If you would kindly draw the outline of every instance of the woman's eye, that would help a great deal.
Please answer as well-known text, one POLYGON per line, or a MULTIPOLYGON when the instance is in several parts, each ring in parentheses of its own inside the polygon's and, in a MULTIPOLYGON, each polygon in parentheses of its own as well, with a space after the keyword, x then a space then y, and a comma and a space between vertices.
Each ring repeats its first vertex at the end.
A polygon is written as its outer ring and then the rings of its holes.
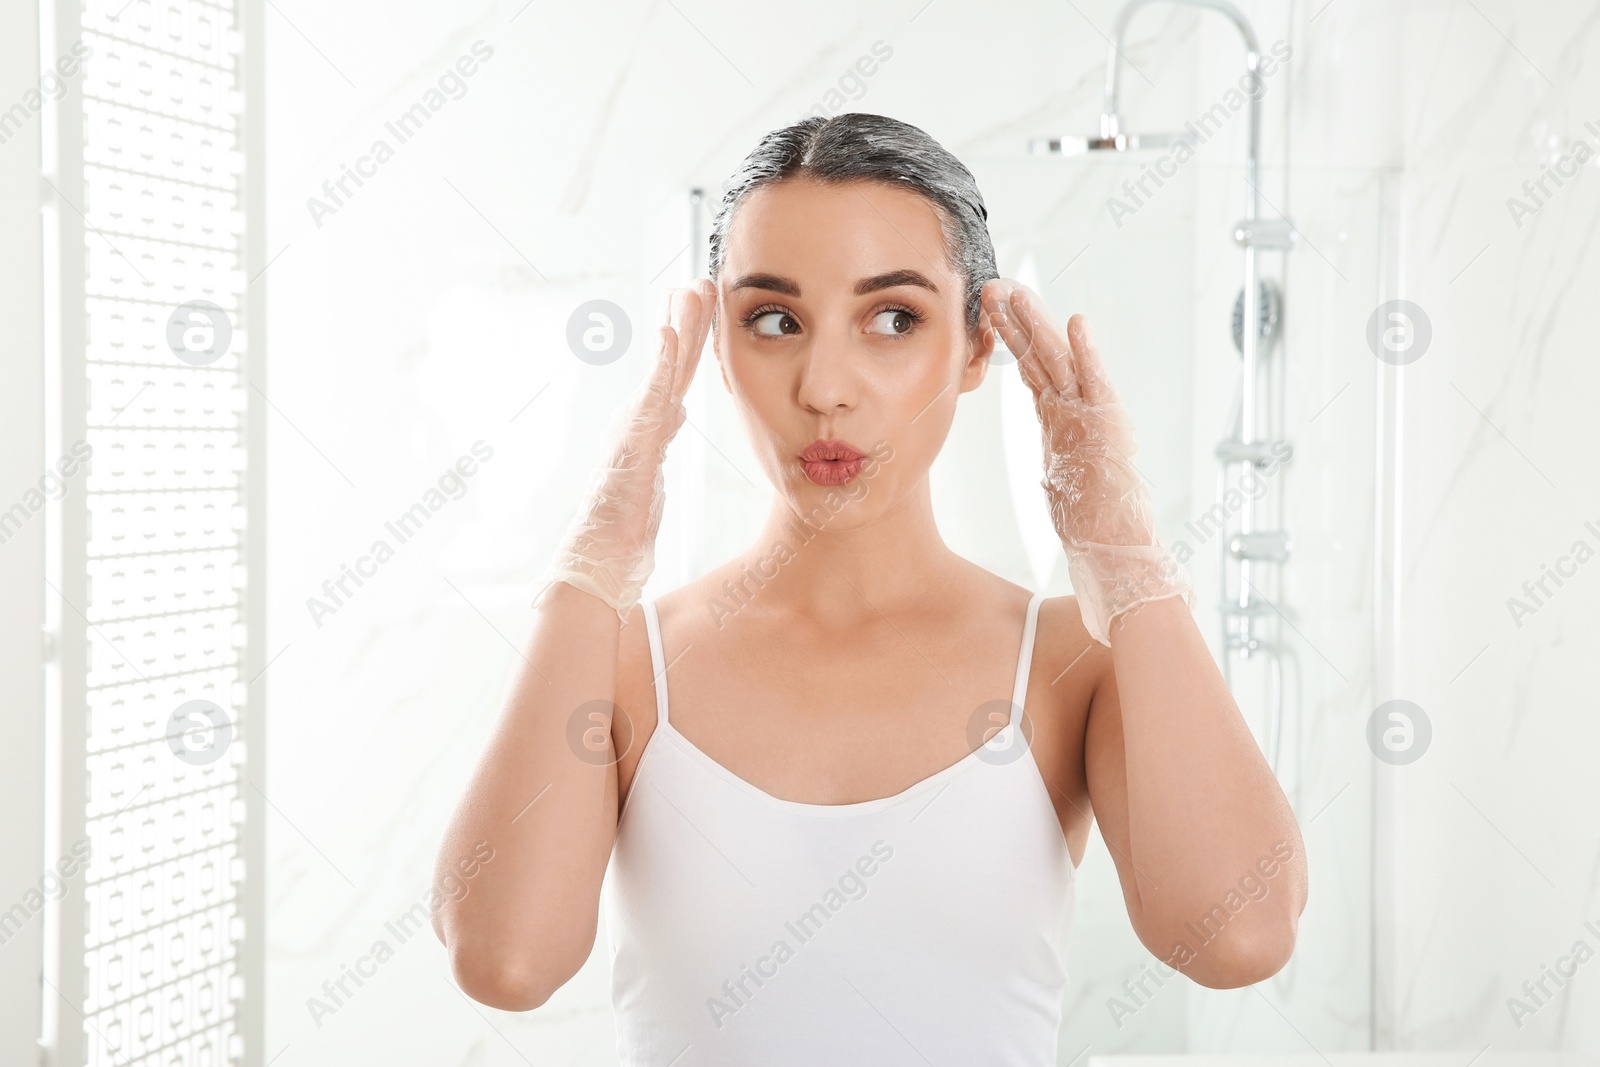
POLYGON ((898 335, 908 332, 915 324, 915 319, 910 313, 901 309, 886 309, 874 315, 873 322, 884 327, 883 332, 893 335, 898 335))
POLYGON ((772 311, 758 315, 752 323, 757 333, 769 336, 781 336, 793 333, 798 326, 792 316, 785 312, 777 311, 772 311), (773 328, 762 328, 763 323, 775 324, 773 328), (789 324, 787 328, 784 324, 789 324))

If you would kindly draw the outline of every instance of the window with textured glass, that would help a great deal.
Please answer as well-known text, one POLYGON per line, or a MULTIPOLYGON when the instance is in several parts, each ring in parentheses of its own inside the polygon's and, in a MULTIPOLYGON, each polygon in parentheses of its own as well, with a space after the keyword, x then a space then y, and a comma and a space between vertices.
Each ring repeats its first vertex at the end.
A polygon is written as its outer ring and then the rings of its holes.
POLYGON ((60 824, 52 842, 57 851, 87 853, 80 893, 63 896, 54 942, 56 989, 47 991, 47 1039, 65 1063, 127 1067, 260 1063, 258 1020, 259 894, 260 638, 259 453, 250 359, 260 334, 251 277, 259 219, 246 123, 260 121, 246 107, 244 8, 195 1, 91 0, 55 14, 57 51, 81 59, 77 93, 60 101, 54 211, 60 242, 60 427, 64 451, 84 457, 83 492, 63 498, 60 526, 60 824))

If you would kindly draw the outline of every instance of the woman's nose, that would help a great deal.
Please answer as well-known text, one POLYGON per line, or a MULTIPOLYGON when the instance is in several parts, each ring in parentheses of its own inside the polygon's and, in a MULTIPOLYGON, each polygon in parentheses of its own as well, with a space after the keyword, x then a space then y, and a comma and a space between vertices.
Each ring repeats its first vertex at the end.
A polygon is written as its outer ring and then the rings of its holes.
POLYGON ((854 407, 858 399, 859 383, 849 355, 841 346, 823 344, 814 347, 807 352, 801 365, 797 399, 801 406, 820 413, 830 413, 840 409, 854 407))

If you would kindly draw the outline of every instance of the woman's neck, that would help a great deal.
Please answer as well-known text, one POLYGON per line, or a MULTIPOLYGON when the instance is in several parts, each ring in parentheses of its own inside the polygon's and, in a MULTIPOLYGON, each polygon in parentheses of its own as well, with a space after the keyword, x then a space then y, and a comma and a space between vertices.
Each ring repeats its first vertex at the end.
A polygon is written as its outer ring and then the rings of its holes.
POLYGON ((961 568, 971 565, 946 546, 934 520, 928 482, 924 478, 915 490, 863 523, 860 514, 863 503, 872 502, 870 487, 847 496, 842 487, 832 493, 822 492, 811 510, 802 514, 779 496, 759 539, 729 565, 735 581, 749 596, 826 623, 834 619, 843 623, 866 614, 886 613, 908 602, 925 601, 930 592, 947 586, 961 568))

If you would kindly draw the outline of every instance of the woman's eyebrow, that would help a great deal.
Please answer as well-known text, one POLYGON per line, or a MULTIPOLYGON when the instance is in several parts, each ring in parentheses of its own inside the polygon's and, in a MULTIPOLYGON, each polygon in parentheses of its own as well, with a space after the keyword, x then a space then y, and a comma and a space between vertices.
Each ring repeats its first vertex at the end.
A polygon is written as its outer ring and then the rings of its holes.
MULTIPOLYGON (((866 295, 880 290, 902 286, 915 286, 925 288, 935 294, 939 293, 938 287, 928 278, 919 272, 909 269, 900 269, 862 279, 854 287, 854 295, 866 295)), ((754 288, 776 292, 799 298, 802 294, 799 284, 792 279, 765 272, 756 272, 742 276, 729 288, 729 292, 745 288, 754 288)))
POLYGON ((745 288, 753 288, 772 291, 795 297, 801 296, 801 290, 797 282, 777 275, 761 272, 757 272, 743 275, 727 290, 730 292, 745 288))
POLYGON ((936 285, 922 273, 909 269, 900 269, 863 279, 856 285, 854 291, 856 295, 866 295, 879 290, 903 286, 916 286, 925 288, 937 295, 939 291, 936 285))

